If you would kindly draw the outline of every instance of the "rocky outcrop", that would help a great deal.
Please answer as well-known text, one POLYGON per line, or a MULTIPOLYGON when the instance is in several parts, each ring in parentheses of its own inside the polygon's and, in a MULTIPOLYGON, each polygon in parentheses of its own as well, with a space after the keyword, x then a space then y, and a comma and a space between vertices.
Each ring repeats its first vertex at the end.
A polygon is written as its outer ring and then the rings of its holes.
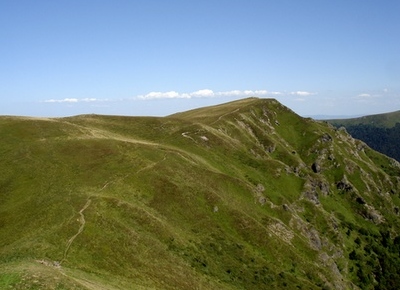
POLYGON ((302 196, 315 204, 319 204, 320 203, 319 198, 319 194, 321 194, 325 196, 329 195, 330 191, 330 187, 328 183, 325 181, 321 179, 317 179, 309 177, 304 184, 302 196))
POLYGON ((349 192, 353 190, 353 186, 352 185, 348 180, 346 176, 343 176, 343 177, 340 181, 336 183, 336 188, 344 192, 349 192))

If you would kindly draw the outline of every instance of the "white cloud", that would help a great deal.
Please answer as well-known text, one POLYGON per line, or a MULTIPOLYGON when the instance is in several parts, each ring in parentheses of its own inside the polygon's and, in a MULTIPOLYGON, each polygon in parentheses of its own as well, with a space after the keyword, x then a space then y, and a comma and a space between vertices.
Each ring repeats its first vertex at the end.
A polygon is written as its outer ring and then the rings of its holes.
POLYGON ((250 91, 245 91, 243 92, 239 90, 233 90, 231 91, 227 91, 217 92, 216 95, 219 96, 238 96, 242 95, 244 96, 246 95, 245 92, 249 92, 250 91))
POLYGON ((136 97, 139 99, 147 100, 152 99, 165 99, 184 98, 189 98, 191 97, 187 94, 181 94, 175 91, 170 91, 168 92, 151 92, 145 95, 140 95, 136 97))
POLYGON ((297 91, 289 93, 292 95, 303 96, 309 96, 317 94, 315 93, 304 91, 297 91))
POLYGON ((200 90, 190 93, 191 94, 187 94, 192 97, 214 97, 215 95, 213 91, 208 89, 202 89, 204 90, 200 90))
POLYGON ((204 98, 227 97, 272 97, 276 96, 293 95, 300 96, 299 100, 303 97, 317 94, 303 91, 298 91, 289 93, 285 92, 261 90, 241 90, 219 91, 215 92, 210 89, 202 89, 187 93, 186 92, 182 93, 175 91, 169 91, 165 92, 155 91, 142 95, 138 95, 132 98, 128 99, 108 99, 86 98, 82 98, 80 99, 76 98, 50 99, 41 101, 47 103, 91 103, 110 102, 112 101, 117 102, 131 100, 144 100, 167 99, 181 99, 204 98))
POLYGON ((46 100, 43 102, 52 103, 74 103, 78 102, 78 99, 74 98, 66 98, 64 99, 52 99, 46 100))
POLYGON ((382 97, 382 95, 378 94, 371 94, 367 93, 363 93, 358 95, 354 97, 353 98, 353 99, 362 100, 368 100, 382 97))
POLYGON ((376 94, 362 93, 358 95, 351 98, 358 102, 365 103, 370 103, 374 102, 378 99, 382 97, 382 95, 378 94, 376 94))
POLYGON ((242 97, 251 96, 257 96, 259 97, 269 95, 280 95, 280 92, 273 92, 269 93, 268 91, 264 90, 243 90, 245 91, 237 90, 225 91, 215 92, 209 89, 200 90, 188 93, 179 93, 175 91, 165 92, 151 92, 145 95, 140 95, 134 98, 137 99, 145 100, 158 99, 169 99, 176 98, 174 99, 183 98, 205 98, 220 97, 239 96, 237 97, 244 96, 242 97))
POLYGON ((43 101, 43 102, 48 103, 70 103, 87 102, 98 102, 107 101, 107 99, 86 98, 81 99, 73 98, 65 98, 63 99, 51 99, 43 101))
POLYGON ((94 102, 101 101, 101 100, 94 98, 83 98, 85 99, 81 99, 80 101, 85 102, 94 102))
POLYGON ((360 94, 356 97, 363 98, 367 98, 371 97, 371 95, 366 93, 362 93, 364 94, 360 94))
POLYGON ((266 90, 258 90, 254 91, 248 90, 249 91, 244 91, 246 95, 251 96, 264 96, 269 94, 270 93, 266 90))
POLYGON ((283 93, 281 92, 268 92, 269 95, 283 95, 283 93))

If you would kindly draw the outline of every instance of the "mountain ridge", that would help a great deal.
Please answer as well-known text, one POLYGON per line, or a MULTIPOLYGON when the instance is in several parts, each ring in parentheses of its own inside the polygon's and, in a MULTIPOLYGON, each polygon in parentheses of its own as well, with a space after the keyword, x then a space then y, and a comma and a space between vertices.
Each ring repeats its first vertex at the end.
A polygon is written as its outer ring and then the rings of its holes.
POLYGON ((194 289, 266 289, 270 288, 343 289, 369 288, 394 283, 396 271, 385 271, 396 265, 398 258, 394 255, 400 231, 397 221, 400 203, 400 165, 393 160, 372 150, 364 143, 325 123, 302 118, 275 100, 253 98, 162 117, 136 117, 85 115, 47 120, 0 119, 2 165, 0 171, 0 285, 23 289, 38 287, 42 289, 194 289), (388 256, 386 265, 377 257, 388 256))
POLYGON ((356 125, 360 124, 367 125, 372 125, 376 127, 383 128, 391 128, 395 126, 399 122, 400 118, 400 110, 391 112, 376 114, 366 115, 359 117, 352 118, 332 119, 328 119, 327 121, 334 124, 338 124, 346 126, 347 125, 356 125))
POLYGON ((398 146, 400 139, 400 110, 388 113, 382 114, 369 115, 358 118, 333 120, 326 120, 336 127, 345 127, 350 134, 356 138, 362 140, 375 150, 376 150, 400 161, 400 150, 398 146))

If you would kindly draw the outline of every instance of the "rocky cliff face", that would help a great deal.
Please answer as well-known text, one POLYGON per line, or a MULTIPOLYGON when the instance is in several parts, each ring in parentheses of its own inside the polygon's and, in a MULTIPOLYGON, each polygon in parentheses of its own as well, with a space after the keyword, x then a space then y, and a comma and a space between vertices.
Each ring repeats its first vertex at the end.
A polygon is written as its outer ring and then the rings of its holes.
MULTIPOLYGON (((91 289, 88 284, 108 288, 151 287, 161 289, 269 289, 273 288, 338 289, 397 288, 398 278, 399 219, 400 169, 399 163, 372 150, 362 142, 354 139, 344 130, 339 130, 325 123, 301 118, 275 100, 251 98, 222 105, 185 112, 162 118, 146 118, 91 116, 46 120, 1 119, 2 152, 6 165, 2 167, 0 188, 2 223, 0 245, 2 266, 9 275, 21 275, 6 268, 13 263, 26 270, 34 264, 38 271, 54 271, 53 275, 61 275, 65 287, 79 287, 91 289), (22 218, 18 213, 22 210, 26 213, 22 218), (10 235, 18 227, 17 236, 10 235)), ((51 285, 44 277, 42 285, 51 285)))

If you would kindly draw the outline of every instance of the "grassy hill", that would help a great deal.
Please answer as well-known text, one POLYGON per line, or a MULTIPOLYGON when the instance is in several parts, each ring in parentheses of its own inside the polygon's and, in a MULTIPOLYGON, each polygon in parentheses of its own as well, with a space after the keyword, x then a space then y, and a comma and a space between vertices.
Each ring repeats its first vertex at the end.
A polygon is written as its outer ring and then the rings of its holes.
POLYGON ((398 111, 392 112, 365 116, 356 118, 340 119, 329 120, 330 123, 336 124, 340 124, 344 126, 350 126, 362 124, 363 125, 368 125, 380 128, 392 128, 397 124, 395 123, 400 123, 400 110, 398 111))
POLYGON ((349 133, 355 138, 362 140, 374 149, 400 161, 400 149, 398 145, 400 142, 400 111, 395 112, 366 116, 358 118, 347 119, 327 120, 336 127, 344 126, 349 133))
POLYGON ((87 115, 55 119, 0 117, 0 289, 322 289, 397 289, 399 278, 399 250, 400 165, 392 159, 374 151, 342 130, 338 130, 322 122, 301 118, 275 100, 250 98, 221 105, 184 112, 161 118, 87 115))

